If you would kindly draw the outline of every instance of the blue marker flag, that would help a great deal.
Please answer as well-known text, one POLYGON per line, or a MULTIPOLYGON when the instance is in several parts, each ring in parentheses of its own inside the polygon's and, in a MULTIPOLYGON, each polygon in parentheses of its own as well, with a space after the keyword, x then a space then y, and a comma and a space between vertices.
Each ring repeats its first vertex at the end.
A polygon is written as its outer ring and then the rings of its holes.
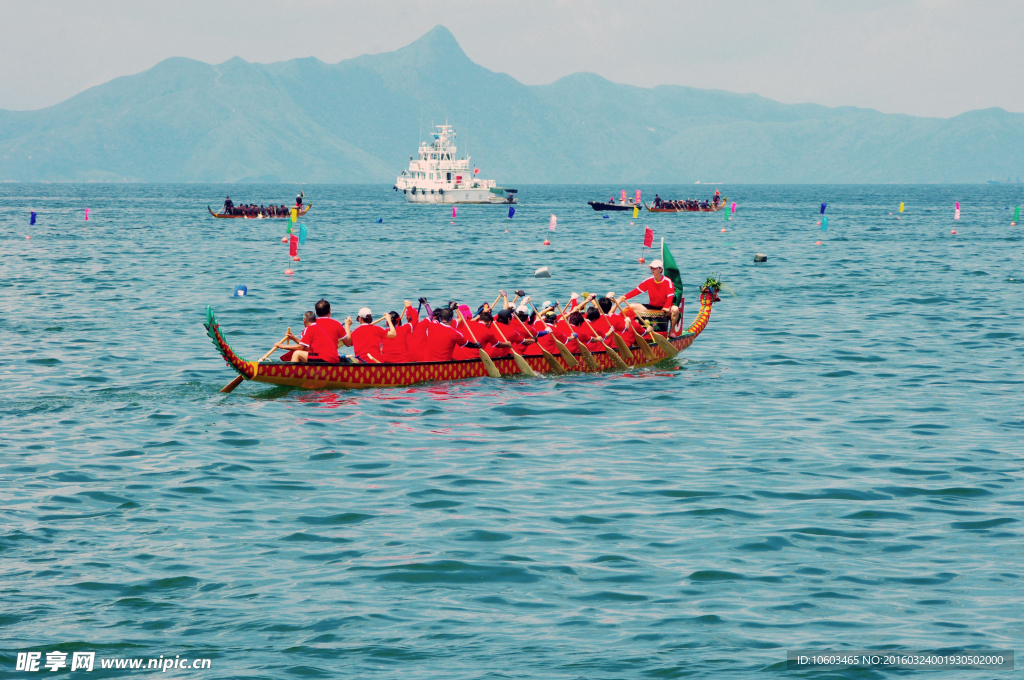
POLYGON ((37 216, 35 211, 30 211, 30 225, 35 225, 36 223, 37 216))
POLYGON ((304 244, 307 236, 307 229, 303 223, 299 223, 299 233, 298 238, 300 244, 304 244))
POLYGON ((822 203, 821 206, 820 210, 820 214, 824 215, 826 210, 827 204, 828 203, 822 203))
POLYGON ((383 220, 382 218, 378 218, 377 223, 379 224, 383 222, 383 220))
POLYGON ((508 217, 510 219, 514 217, 515 212, 515 208, 510 206, 509 208, 508 217))

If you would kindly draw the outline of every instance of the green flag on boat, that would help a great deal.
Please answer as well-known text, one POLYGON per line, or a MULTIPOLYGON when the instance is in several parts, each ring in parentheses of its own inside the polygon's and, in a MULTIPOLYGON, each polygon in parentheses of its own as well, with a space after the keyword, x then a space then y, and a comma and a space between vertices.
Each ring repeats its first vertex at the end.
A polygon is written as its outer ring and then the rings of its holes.
POLYGON ((661 245, 661 257, 663 264, 663 274, 672 281, 675 290, 674 299, 674 304, 678 306, 683 296, 683 284, 678 266, 670 251, 662 238, 661 245))

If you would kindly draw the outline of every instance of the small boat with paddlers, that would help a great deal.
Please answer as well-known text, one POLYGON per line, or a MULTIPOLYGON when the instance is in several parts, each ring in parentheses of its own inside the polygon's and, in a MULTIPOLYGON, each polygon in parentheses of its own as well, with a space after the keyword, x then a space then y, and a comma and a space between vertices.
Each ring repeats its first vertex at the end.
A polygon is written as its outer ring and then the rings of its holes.
POLYGON ((209 336, 228 366, 238 373, 238 378, 222 391, 229 391, 243 380, 307 389, 345 389, 379 387, 396 387, 431 381, 448 381, 490 376, 499 377, 544 373, 595 372, 653 365, 672 357, 689 347, 708 324, 713 303, 719 301, 718 294, 722 283, 710 276, 701 289, 699 314, 684 331, 681 320, 676 329, 669 329, 668 312, 661 310, 649 311, 640 315, 645 323, 654 322, 649 333, 653 343, 642 340, 630 347, 610 348, 606 351, 557 354, 550 353, 545 356, 514 356, 494 358, 485 364, 483 359, 403 363, 299 363, 265 360, 270 353, 258 361, 248 361, 239 356, 230 345, 212 310, 208 306, 205 326, 209 336))
MULTIPOLYGON (((283 219, 290 218, 291 214, 291 209, 297 206, 289 206, 285 211, 278 207, 277 210, 242 207, 238 214, 215 213, 208 204, 208 211, 213 217, 221 219, 239 218, 256 219, 283 219)), ((313 204, 304 204, 299 209, 297 213, 299 217, 304 216, 311 208, 313 204)))

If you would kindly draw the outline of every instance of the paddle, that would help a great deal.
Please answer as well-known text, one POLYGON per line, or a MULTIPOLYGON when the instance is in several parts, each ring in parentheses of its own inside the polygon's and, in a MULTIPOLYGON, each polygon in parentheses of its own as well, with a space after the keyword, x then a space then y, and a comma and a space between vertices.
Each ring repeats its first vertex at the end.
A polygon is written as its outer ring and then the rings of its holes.
MULTIPOLYGON (((585 362, 590 370, 596 371, 600 370, 599 366, 591 353, 584 343, 577 338, 577 344, 583 357, 585 362)), ((563 312, 560 310, 560 306, 556 300, 555 307, 557 312, 567 324, 571 330, 572 327, 563 312)))
POLYGON ((621 335, 615 331, 610 318, 595 298, 591 298, 588 302, 593 302, 594 306, 601 314, 605 319, 612 330, 613 338, 618 349, 618 353, 624 361, 631 361, 633 357, 632 351, 621 335))
MULTIPOLYGON (((525 359, 512 348, 510 347, 514 360, 521 373, 530 377, 537 377, 537 373, 533 370, 525 359)), ((508 342, 502 331, 498 328, 496 323, 492 323, 492 327, 497 331, 503 342, 508 342)))
MULTIPOLYGON (((502 376, 491 359, 482 347, 479 347, 479 354, 487 372, 492 378, 499 378, 502 376)), ((478 344, 472 330, 460 311, 457 309, 455 310, 466 329, 469 333, 471 338, 474 343, 478 344)))
MULTIPOLYGON (((553 331, 551 333, 554 342, 563 360, 571 367, 575 367, 579 365, 578 361, 575 357, 562 342, 558 340, 553 331)), ((530 306, 540 319, 541 315, 531 301, 530 306)), ((527 326, 524 322, 522 325, 527 326)))
MULTIPOLYGON (((653 351, 650 346, 642 335, 634 332, 634 335, 638 344, 648 360, 649 361, 655 361, 656 359, 653 351)), ((617 300, 614 300, 616 306, 619 310, 627 324, 631 323, 629 318, 619 304, 617 300)))
POLYGON ((647 327, 657 345, 664 351, 668 358, 672 358, 678 354, 678 350, 663 336, 656 332, 648 321, 638 315, 638 319, 647 327))
MULTIPOLYGON (((286 335, 277 343, 264 355, 255 363, 259 363, 265 360, 280 348, 277 346, 285 342, 290 337, 294 338, 295 337, 292 333, 290 327, 288 327, 286 335)), ((219 391, 222 393, 231 393, 245 379, 243 375, 239 375, 219 391)))
POLYGON ((519 320, 520 324, 532 337, 551 368, 556 374, 563 375, 567 373, 566 369, 560 364, 554 356, 539 343, 539 338, 530 327, 519 320))
MULTIPOLYGON (((603 338, 593 327, 584 313, 584 321, 594 336, 606 349, 606 353, 612 360, 616 367, 622 370, 628 369, 628 365, 618 353, 604 342, 603 338)), ((579 309, 585 308, 589 300, 588 299, 579 309)), ((583 344, 580 340, 579 344, 582 348, 583 344)))

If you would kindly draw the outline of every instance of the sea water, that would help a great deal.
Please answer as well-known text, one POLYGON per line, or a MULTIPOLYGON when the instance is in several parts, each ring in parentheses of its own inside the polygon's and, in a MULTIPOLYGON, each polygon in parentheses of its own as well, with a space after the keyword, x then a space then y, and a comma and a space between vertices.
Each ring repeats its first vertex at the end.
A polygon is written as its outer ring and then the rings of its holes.
MULTIPOLYGON (((784 669, 787 649, 1013 649, 1021 640, 1024 299, 1024 227, 1009 224, 1020 186, 720 186, 736 214, 602 214, 585 205, 632 186, 521 187, 515 218, 502 206, 462 206, 454 221, 447 206, 409 206, 387 186, 7 185, 1 186, 0 335, 0 517, 0 673, 14 678, 17 653, 63 651, 96 653, 94 677, 123 677, 131 671, 102 670, 102 658, 210 659, 210 667, 188 677, 535 678, 760 677, 784 669), (202 328, 210 304, 237 353, 250 360, 263 354, 323 296, 340 319, 367 305, 377 315, 420 297, 476 305, 522 287, 538 303, 578 292, 624 293, 647 276, 644 226, 667 243, 683 271, 686 321, 697 313, 699 284, 714 271, 728 284, 702 336, 674 360, 621 373, 463 382, 358 391, 303 391, 245 382, 229 396, 218 391, 233 378, 202 328), (311 205, 300 263, 287 257, 284 220, 214 220, 206 211, 229 194, 235 202, 288 203, 301 187, 311 205), (829 230, 819 227, 821 202, 828 202, 829 230), (551 268, 551 279, 532 278, 541 265, 551 268)), ((643 186, 645 198, 709 198, 712 186, 643 186)))

